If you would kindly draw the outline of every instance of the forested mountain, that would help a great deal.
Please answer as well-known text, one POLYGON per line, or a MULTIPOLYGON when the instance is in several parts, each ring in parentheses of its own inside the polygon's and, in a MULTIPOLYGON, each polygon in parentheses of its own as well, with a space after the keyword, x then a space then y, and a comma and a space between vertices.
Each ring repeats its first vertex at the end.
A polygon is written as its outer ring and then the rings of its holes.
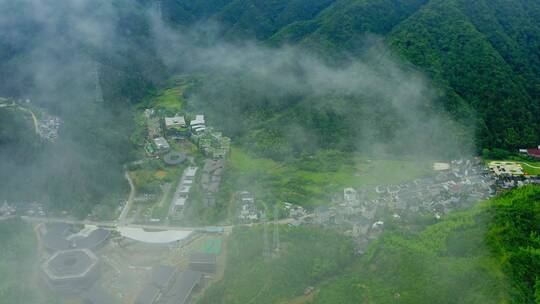
POLYGON ((469 122, 472 116, 476 120, 478 145, 482 147, 500 147, 510 149, 534 145, 540 140, 540 88, 540 6, 539 2, 526 0, 514 1, 407 0, 389 1, 357 0, 329 1, 250 1, 246 0, 207 2, 206 10, 199 1, 165 1, 166 14, 175 22, 175 8, 190 16, 181 18, 182 21, 207 19, 219 22, 225 37, 253 37, 270 45, 296 44, 334 60, 356 54, 366 48, 366 41, 374 34, 383 39, 395 54, 415 65, 432 79, 446 93, 441 103, 457 118, 469 122))
MULTIPOLYGON (((477 126, 477 142, 479 147, 495 147, 511 149, 535 145, 540 141, 540 5, 537 1, 523 0, 516 1, 410 0, 385 1, 365 0, 284 0, 266 1, 244 0, 163 0, 160 6, 163 19, 170 24, 182 29, 198 24, 212 22, 218 25, 220 36, 231 41, 248 38, 270 46, 293 44, 337 62, 343 59, 357 56, 372 45, 382 41, 389 46, 392 53, 411 63, 433 80, 445 95, 438 100, 460 121, 477 126)), ((160 84, 166 76, 165 68, 153 41, 147 13, 156 8, 156 2, 149 0, 122 0, 110 5, 98 1, 79 9, 74 19, 86 9, 94 10, 88 21, 94 22, 99 18, 109 18, 111 33, 101 33, 99 41, 89 41, 75 29, 61 32, 67 47, 79 48, 102 64, 100 74, 107 99, 136 101, 160 84)), ((0 70, 7 80, 0 87, 3 94, 21 94, 32 82, 32 76, 19 68, 29 56, 36 56, 31 50, 50 29, 42 27, 33 15, 25 13, 33 1, 23 1, 7 5, 12 15, 18 16, 3 22, 0 70)), ((69 26, 71 19, 58 26, 69 26)))

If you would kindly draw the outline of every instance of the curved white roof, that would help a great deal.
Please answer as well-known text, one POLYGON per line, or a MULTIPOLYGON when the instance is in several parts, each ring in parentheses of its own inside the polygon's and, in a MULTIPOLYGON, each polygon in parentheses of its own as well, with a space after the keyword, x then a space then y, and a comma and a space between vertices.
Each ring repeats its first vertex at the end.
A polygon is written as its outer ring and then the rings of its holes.
POLYGON ((153 232, 147 231, 141 228, 121 227, 116 228, 120 234, 124 237, 134 240, 146 243, 159 244, 164 244, 176 242, 180 241, 188 237, 193 231, 182 231, 170 230, 153 232))

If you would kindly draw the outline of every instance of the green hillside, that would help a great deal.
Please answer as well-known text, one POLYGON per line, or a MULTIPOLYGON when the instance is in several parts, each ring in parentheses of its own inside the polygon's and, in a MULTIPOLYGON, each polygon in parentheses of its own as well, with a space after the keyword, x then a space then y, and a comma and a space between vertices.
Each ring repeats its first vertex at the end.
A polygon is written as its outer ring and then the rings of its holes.
MULTIPOLYGON (((428 75, 444 93, 440 101, 453 116, 465 124, 476 125, 477 143, 479 147, 497 147, 509 149, 536 145, 540 138, 540 106, 539 102, 540 82, 540 58, 538 50, 540 43, 540 5, 534 1, 521 0, 510 3, 506 1, 414 0, 383 1, 361 0, 323 1, 271 1, 262 2, 243 0, 207 4, 217 10, 212 14, 200 14, 200 20, 211 20, 221 22, 224 35, 229 38, 250 37, 274 46, 286 43, 298 45, 332 60, 357 55, 378 40, 370 38, 375 34, 388 44, 394 54, 413 64, 428 75)), ((197 11, 193 11, 192 18, 196 18, 197 11)))
MULTIPOLYGON (((467 125, 475 125, 478 148, 493 147, 511 149, 536 145, 540 140, 540 34, 540 4, 529 0, 509 1, 419 0, 317 0, 271 1, 237 0, 184 1, 164 0, 161 5, 163 18, 171 25, 182 30, 192 25, 209 21, 219 25, 219 36, 229 42, 247 38, 272 46, 286 44, 297 45, 313 53, 318 53, 331 62, 343 62, 344 58, 355 58, 372 46, 384 42, 394 55, 410 63, 431 78, 443 94, 439 101, 456 119, 467 125)), ((101 64, 100 73, 105 99, 113 103, 137 102, 160 86, 169 75, 153 37, 147 12, 157 9, 155 3, 149 0, 122 0, 109 7, 104 1, 94 3, 95 13, 89 18, 100 18, 112 8, 116 13, 107 26, 115 30, 105 34, 104 40, 115 39, 114 45, 99 44, 71 32, 61 33, 67 43, 65 50, 47 50, 63 54, 78 50, 101 64)), ((14 17, 6 21, 0 51, 0 73, 8 80, 0 85, 0 92, 7 96, 26 94, 27 88, 32 85, 34 76, 20 66, 26 65, 25 56, 30 56, 34 45, 46 33, 38 21, 24 13, 30 9, 27 2, 9 5, 6 9, 14 17), (21 32, 15 40, 8 34, 14 31, 21 32)))
POLYGON ((345 272, 343 276, 321 287, 321 292, 315 297, 314 304, 356 303, 360 302, 373 303, 425 303, 539 303, 540 274, 539 269, 540 257, 539 253, 540 245, 536 233, 540 220, 540 187, 526 187, 509 193, 466 212, 453 214, 439 223, 429 227, 417 235, 410 235, 395 231, 386 234, 372 246, 365 257, 345 272))

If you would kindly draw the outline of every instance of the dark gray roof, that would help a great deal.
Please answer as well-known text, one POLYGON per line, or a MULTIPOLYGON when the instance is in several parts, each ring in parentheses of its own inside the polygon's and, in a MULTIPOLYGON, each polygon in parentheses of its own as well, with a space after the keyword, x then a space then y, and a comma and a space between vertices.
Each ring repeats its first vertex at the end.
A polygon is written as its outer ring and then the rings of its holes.
POLYGON ((84 304, 114 304, 118 303, 118 301, 114 299, 111 295, 100 287, 96 286, 95 286, 89 290, 84 300, 84 304))
POLYGON ((72 242, 65 239, 65 236, 54 233, 47 233, 41 238, 44 246, 50 250, 59 251, 67 250, 68 249, 72 248, 72 242))
POLYGON ((191 253, 189 257, 189 263, 194 263, 215 264, 216 262, 216 255, 212 253, 191 253))
POLYGON ((318 206, 320 207, 315 208, 315 212, 317 212, 324 213, 329 211, 331 209, 328 206, 324 205, 322 206, 318 206))
POLYGON ((207 191, 213 193, 217 193, 219 190, 220 181, 212 181, 209 186, 207 191))
POLYGON ((160 290, 155 287, 151 285, 148 285, 140 292, 135 301, 135 304, 153 304, 157 297, 158 297, 160 290))
POLYGON ((60 236, 66 236, 70 230, 71 230, 72 226, 71 224, 63 223, 51 223, 46 226, 47 228, 47 234, 52 234, 60 236))
POLYGON ((66 251, 60 252, 55 255, 48 261, 46 266, 46 270, 49 276, 59 277, 74 277, 84 275, 87 270, 93 266, 96 262, 96 258, 90 251, 86 250, 70 250, 66 251))
POLYGON ((101 244, 108 238, 110 234, 110 230, 101 229, 97 229, 93 231, 86 237, 74 240, 74 246, 77 248, 81 248, 92 249, 99 246, 101 244))
POLYGON ((174 285, 166 296, 166 301, 163 303, 170 304, 185 304, 189 298, 193 290, 200 282, 202 278, 202 273, 196 271, 188 270, 179 274, 179 275, 174 285))
POLYGON ((163 157, 163 161, 167 164, 172 165, 176 165, 181 163, 185 161, 186 157, 183 153, 173 151, 167 154, 163 157))
POLYGON ((151 277, 152 284, 162 290, 168 287, 173 279, 176 272, 176 270, 174 267, 159 265, 158 266, 154 266, 152 269, 152 279, 151 277))
POLYGON ((50 250, 59 251, 67 250, 72 248, 89 249, 93 249, 103 243, 110 235, 110 231, 103 229, 97 229, 93 231, 86 237, 78 237, 72 240, 68 240, 64 231, 68 231, 67 229, 71 228, 71 225, 63 226, 65 225, 56 225, 52 229, 48 228, 46 234, 42 238, 44 246, 50 250))

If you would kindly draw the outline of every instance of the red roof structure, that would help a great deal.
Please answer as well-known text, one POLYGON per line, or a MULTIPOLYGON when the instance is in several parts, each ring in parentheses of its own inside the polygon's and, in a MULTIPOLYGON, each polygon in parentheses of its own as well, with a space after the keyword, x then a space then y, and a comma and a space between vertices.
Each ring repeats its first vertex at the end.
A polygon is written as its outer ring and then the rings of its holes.
POLYGON ((527 154, 532 157, 535 157, 540 158, 540 147, 536 149, 527 149, 527 154))

